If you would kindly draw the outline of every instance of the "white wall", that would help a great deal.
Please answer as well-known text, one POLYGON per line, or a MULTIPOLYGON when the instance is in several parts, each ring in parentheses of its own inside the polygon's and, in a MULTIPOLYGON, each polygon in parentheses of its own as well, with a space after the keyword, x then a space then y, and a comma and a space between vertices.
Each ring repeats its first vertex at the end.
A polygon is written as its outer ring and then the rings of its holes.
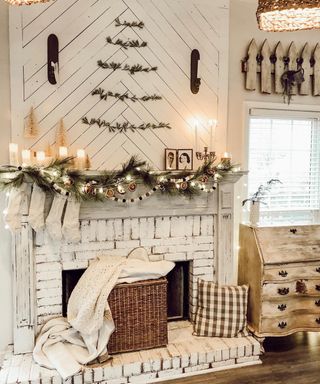
MULTIPOLYGON (((6 164, 8 160, 8 143, 10 139, 10 102, 9 69, 9 58, 8 13, 8 5, 2 1, 0 3, 0 45, 1 49, 0 60, 0 125, 1 129, 0 152, 0 164, 6 164)), ((0 310, 1 314, 0 329, 0 351, 4 349, 8 343, 12 341, 12 300, 11 277, 10 237, 8 231, 4 229, 2 214, 0 214, 0 301, 0 310)), ((0 193, 0 212, 3 212, 5 201, 5 194, 0 193)))
POLYGON ((218 118, 222 128, 217 135, 217 144, 221 153, 225 148, 227 138, 219 133, 226 133, 227 107, 228 49, 229 15, 228 0, 162 0, 157 2, 150 0, 106 0, 102 1, 88 0, 58 0, 49 3, 24 7, 10 7, 11 60, 11 71, 14 81, 12 89, 12 135, 14 142, 34 150, 44 149, 49 144, 55 144, 56 126, 60 119, 64 119, 71 153, 75 154, 77 148, 84 148, 89 153, 94 169, 112 169, 136 154, 158 169, 163 169, 165 148, 191 148, 195 146, 194 131, 194 118, 199 119, 199 144, 202 148, 210 143, 208 120, 218 118), (148 130, 141 132, 109 132, 108 128, 84 125, 81 120, 85 115, 89 119, 100 118, 112 123, 128 121, 133 124, 168 122, 172 126, 172 130, 164 129, 148 130), (47 36, 53 32, 59 38, 60 59, 59 69, 60 87, 52 86, 47 80, 47 36), (139 96, 155 94, 162 95, 162 100, 145 102, 118 101, 110 97, 105 101, 91 95, 92 90, 99 87, 112 92, 128 92, 139 96), (146 67, 157 66, 159 70, 149 73, 138 73, 132 76, 125 72, 99 68, 96 60, 113 61, 131 65, 138 63, 146 67), (201 87, 198 94, 193 95, 190 90, 190 55, 193 48, 199 49, 201 57, 200 65, 201 87), (37 138, 26 140, 23 136, 24 120, 28 115, 32 105, 39 122, 39 134, 37 138), (106 44, 107 35, 115 39, 136 39, 149 43, 146 48, 125 50, 117 45, 106 44), (114 21, 117 16, 122 20, 142 20, 145 24, 144 29, 116 27, 114 21))
MULTIPOLYGON (((281 41, 284 47, 288 47, 291 41, 295 41, 297 49, 301 49, 307 41, 312 49, 320 40, 320 31, 285 32, 279 33, 269 33, 263 32, 258 29, 256 18, 257 0, 231 0, 230 31, 229 64, 229 97, 227 147, 233 155, 235 161, 245 165, 246 153, 246 149, 244 143, 245 131, 243 111, 244 112, 244 101, 282 103, 283 100, 282 95, 271 94, 271 95, 262 94, 258 91, 245 91, 244 86, 245 74, 241 73, 241 60, 246 56, 248 45, 253 37, 259 45, 267 38, 272 49, 277 41, 281 41)), ((320 101, 320 97, 304 96, 294 96, 292 103, 297 104, 314 104, 319 105, 320 101)))

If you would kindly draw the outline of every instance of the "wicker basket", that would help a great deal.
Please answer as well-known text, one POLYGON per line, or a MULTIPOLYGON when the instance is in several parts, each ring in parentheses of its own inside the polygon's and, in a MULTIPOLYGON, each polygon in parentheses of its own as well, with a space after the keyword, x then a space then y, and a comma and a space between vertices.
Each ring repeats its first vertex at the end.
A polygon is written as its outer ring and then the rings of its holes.
POLYGON ((115 324, 115 331, 112 335, 108 344, 108 353, 115 353, 141 350, 154 348, 166 345, 168 341, 167 330, 167 281, 165 277, 157 280, 147 280, 129 284, 120 284, 115 287, 110 294, 108 301, 115 324))

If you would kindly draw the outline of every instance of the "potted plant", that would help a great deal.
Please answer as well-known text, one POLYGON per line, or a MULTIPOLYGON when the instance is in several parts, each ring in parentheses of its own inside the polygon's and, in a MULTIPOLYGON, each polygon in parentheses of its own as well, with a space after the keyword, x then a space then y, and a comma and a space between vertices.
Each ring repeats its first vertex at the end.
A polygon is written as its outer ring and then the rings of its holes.
POLYGON ((248 202, 250 202, 250 224, 254 226, 255 226, 259 223, 260 217, 260 205, 261 203, 266 204, 263 200, 266 196, 266 194, 270 192, 271 189, 274 184, 281 183, 281 181, 277 179, 271 179, 265 183, 260 185, 255 193, 250 197, 242 201, 242 206, 243 206, 248 202))

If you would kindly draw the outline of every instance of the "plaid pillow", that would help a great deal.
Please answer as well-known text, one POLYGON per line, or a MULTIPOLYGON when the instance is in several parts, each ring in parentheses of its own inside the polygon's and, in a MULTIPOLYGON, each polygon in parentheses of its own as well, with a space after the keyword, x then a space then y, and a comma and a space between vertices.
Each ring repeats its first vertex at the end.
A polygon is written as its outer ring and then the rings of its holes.
POLYGON ((248 286, 218 286, 218 284, 198 279, 198 296, 196 313, 194 327, 194 334, 198 336, 223 337, 235 337, 248 335, 246 328, 247 322, 246 318, 247 314, 248 286))

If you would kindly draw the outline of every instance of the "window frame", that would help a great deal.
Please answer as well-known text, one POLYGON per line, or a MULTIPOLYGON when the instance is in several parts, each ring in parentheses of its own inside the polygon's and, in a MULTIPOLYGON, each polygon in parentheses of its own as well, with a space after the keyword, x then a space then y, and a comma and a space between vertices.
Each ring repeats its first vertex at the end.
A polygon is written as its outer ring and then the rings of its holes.
MULTIPOLYGON (((290 118, 290 112, 294 112, 296 115, 300 112, 303 114, 308 115, 312 118, 316 118, 320 120, 320 106, 314 105, 294 104, 286 105, 288 104, 257 102, 244 102, 244 126, 245 128, 243 132, 244 136, 243 137, 244 148, 243 153, 243 169, 248 170, 249 162, 249 139, 250 117, 252 116, 249 112, 253 109, 262 110, 260 111, 266 110, 270 118, 272 117, 272 112, 274 112, 274 117, 279 116, 277 113, 281 113, 285 117, 286 114, 290 118)), ((243 187, 242 189, 244 198, 248 197, 248 181, 249 173, 243 178, 243 187)), ((242 213, 243 221, 247 222, 249 215, 249 203, 247 206, 243 208, 242 213)), ((315 217, 315 221, 320 222, 320 206, 315 217)), ((281 223, 273 225, 282 225, 281 223)))

